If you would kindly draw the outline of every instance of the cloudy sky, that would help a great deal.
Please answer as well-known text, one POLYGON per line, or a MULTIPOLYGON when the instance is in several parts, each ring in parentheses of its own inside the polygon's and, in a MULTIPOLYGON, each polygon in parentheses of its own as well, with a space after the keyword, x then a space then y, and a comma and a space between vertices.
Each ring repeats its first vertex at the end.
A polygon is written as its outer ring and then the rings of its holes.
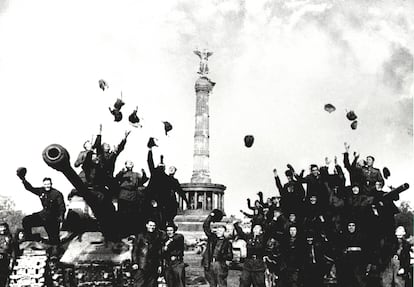
MULTIPOLYGON (((146 142, 149 136, 159 137, 159 153, 165 154, 165 161, 178 167, 177 176, 181 182, 189 182, 192 172, 192 161, 195 105, 194 83, 197 78, 198 58, 191 52, 196 48, 208 48, 215 53, 209 60, 210 78, 217 83, 210 98, 211 175, 214 183, 226 184, 225 206, 227 213, 236 214, 245 206, 245 198, 254 196, 260 189, 267 197, 276 194, 271 170, 275 167, 282 173, 289 162, 298 169, 307 169, 310 163, 322 164, 325 156, 342 158, 343 142, 348 141, 363 156, 374 154, 378 168, 388 166, 392 174, 388 184, 412 183, 413 137, 413 101, 414 5, 412 1, 328 1, 215 0, 211 1, 104 1, 0 0, 0 93, 4 106, 0 115, 2 162, 0 166, 3 181, 1 194, 11 196, 24 212, 40 210, 40 201, 24 190, 15 174, 16 167, 23 166, 29 168, 27 178, 35 185, 40 185, 43 176, 52 176, 55 186, 66 195, 71 187, 63 176, 46 166, 41 157, 42 150, 50 143, 61 143, 71 152, 73 161, 85 140, 91 138, 102 122, 104 141, 116 145, 127 129, 131 129, 127 122, 115 123, 108 109, 122 92, 126 104, 123 108, 124 117, 138 105, 144 128, 133 130, 124 153, 119 157, 118 170, 126 159, 133 159, 137 168, 146 167, 146 142), (350 123, 345 117, 346 110, 355 110, 359 117, 358 130, 351 130, 350 123), (162 120, 169 120, 175 126, 168 137, 163 136, 162 120), (243 147, 243 136, 252 133, 256 139, 252 148, 243 147), (337 110, 330 114, 322 110, 325 103, 335 104, 337 110), (108 81, 109 89, 104 92, 97 87, 100 78, 108 81)), ((403 194, 403 199, 414 199, 411 190, 403 194)))

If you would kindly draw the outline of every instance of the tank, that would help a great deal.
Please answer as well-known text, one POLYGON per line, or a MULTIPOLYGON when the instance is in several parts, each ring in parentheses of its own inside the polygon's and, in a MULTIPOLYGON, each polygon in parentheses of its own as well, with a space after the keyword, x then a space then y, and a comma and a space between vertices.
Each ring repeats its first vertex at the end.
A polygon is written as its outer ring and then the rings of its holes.
POLYGON ((49 286, 65 287, 86 286, 133 286, 131 261, 132 257, 132 238, 121 238, 119 230, 120 225, 114 204, 111 199, 102 195, 102 191, 94 190, 87 186, 70 166, 70 155, 62 145, 53 144, 46 147, 43 152, 43 158, 47 165, 62 173, 71 183, 84 202, 86 209, 75 208, 70 210, 64 221, 61 233, 61 246, 57 247, 43 242, 35 242, 26 241, 21 244, 22 255, 17 258, 9 279, 9 287, 19 287, 34 286, 38 287, 49 286), (84 211, 88 208, 92 211, 91 215, 84 211))

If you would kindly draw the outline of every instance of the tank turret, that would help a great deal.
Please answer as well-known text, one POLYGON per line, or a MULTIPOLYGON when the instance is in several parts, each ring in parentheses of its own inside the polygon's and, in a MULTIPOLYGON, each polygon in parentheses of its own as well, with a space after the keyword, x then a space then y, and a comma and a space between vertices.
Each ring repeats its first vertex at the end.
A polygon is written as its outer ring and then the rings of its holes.
POLYGON ((119 228, 120 224, 117 219, 118 218, 115 207, 108 196, 102 196, 102 192, 95 191, 88 187, 81 179, 70 165, 70 156, 67 150, 62 146, 58 144, 51 144, 45 148, 42 154, 44 160, 46 164, 54 169, 63 173, 65 177, 69 180, 80 196, 84 199, 86 203, 91 209, 100 225, 102 233, 107 241, 118 241, 120 238, 119 228))

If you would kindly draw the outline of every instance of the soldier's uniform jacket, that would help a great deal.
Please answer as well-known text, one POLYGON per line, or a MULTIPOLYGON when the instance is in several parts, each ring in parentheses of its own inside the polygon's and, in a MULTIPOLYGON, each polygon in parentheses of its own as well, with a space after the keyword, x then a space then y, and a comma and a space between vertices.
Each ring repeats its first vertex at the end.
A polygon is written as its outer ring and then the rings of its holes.
POLYGON ((120 199, 122 199, 130 201, 135 201, 137 196, 138 187, 142 187, 148 180, 148 178, 145 173, 141 174, 136 172, 130 171, 125 171, 121 170, 116 176, 116 180, 119 182, 121 190, 119 196, 120 199))
POLYGON ((210 229, 210 224, 212 219, 210 214, 205 221, 203 226, 204 231, 208 238, 207 245, 205 250, 202 256, 202 267, 209 268, 212 261, 217 261, 225 263, 225 261, 231 261, 233 258, 232 245, 230 241, 226 238, 219 239, 210 229))
POLYGON ((263 234, 256 236, 252 234, 245 234, 238 224, 235 224, 234 226, 240 238, 246 241, 247 257, 244 263, 243 268, 249 271, 264 271, 266 268, 265 264, 263 261, 263 256, 265 255, 266 243, 265 239, 263 234))
POLYGON ((163 245, 163 256, 167 263, 167 264, 171 264, 178 263, 183 261, 184 251, 184 236, 181 234, 176 234, 178 233, 174 234, 172 238, 166 238, 163 245), (175 259, 171 258, 175 256, 175 259))
POLYGON ((375 184, 376 182, 380 182, 383 184, 384 184, 384 180, 379 169, 372 167, 365 167, 362 169, 363 173, 365 182, 364 183, 368 189, 368 191, 373 191, 371 190, 375 189, 375 184))
MULTIPOLYGON (((13 237, 9 234, 0 234, 0 255, 1 253, 6 254, 11 254, 13 249, 12 238, 13 237)), ((1 260, 1 255, 0 258, 1 260)))
POLYGON ((156 270, 161 264, 162 235, 159 231, 155 231, 151 233, 148 232, 140 233, 137 237, 134 242, 132 253, 132 260, 133 264, 137 264, 140 270, 145 270, 143 271, 152 270, 156 270))
POLYGON ((43 187, 34 188, 27 180, 23 180, 23 182, 25 189, 35 194, 40 198, 43 209, 42 211, 38 212, 39 216, 46 220, 57 219, 63 219, 66 209, 62 193, 52 187, 50 191, 46 191, 43 187))

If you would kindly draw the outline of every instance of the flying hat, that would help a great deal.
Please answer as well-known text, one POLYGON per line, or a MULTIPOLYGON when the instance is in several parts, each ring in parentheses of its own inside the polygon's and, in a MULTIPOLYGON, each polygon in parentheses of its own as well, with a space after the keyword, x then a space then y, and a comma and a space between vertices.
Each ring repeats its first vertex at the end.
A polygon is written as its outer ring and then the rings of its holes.
POLYGON ((350 124, 352 125, 350 125, 352 130, 358 129, 357 128, 358 122, 359 121, 355 120, 350 124))
POLYGON ((105 80, 101 79, 99 81, 99 86, 104 92, 106 88, 110 88, 109 87, 105 80))
POLYGON ((346 116, 348 120, 353 121, 357 119, 357 116, 353 110, 351 110, 347 112, 346 116))
POLYGON ((213 209, 211 213, 212 219, 213 222, 217 222, 221 221, 224 215, 224 214, 221 210, 217 209, 213 209))
POLYGON ((135 127, 141 127, 143 126, 139 124, 140 120, 140 119, 137 115, 137 113, 138 107, 129 115, 128 119, 131 125, 135 127))
POLYGON ((123 100, 118 98, 114 104, 114 108, 120 111, 123 105, 124 105, 126 104, 122 101, 123 100))
POLYGON ((165 133, 165 135, 168 135, 168 132, 172 130, 173 128, 173 126, 167 121, 163 121, 165 133))
POLYGON ((249 148, 252 147, 252 146, 254 142, 254 136, 252 135, 246 135, 244 138, 244 140, 245 146, 249 148))
POLYGON ((113 111, 110 107, 109 110, 114 117, 114 121, 116 122, 120 122, 122 119, 123 118, 122 113, 121 111, 117 109, 113 109, 113 111))
POLYGON ((331 105, 333 104, 327 103, 329 104, 325 104, 324 108, 326 112, 327 111, 329 113, 331 113, 335 111, 336 110, 335 106, 331 105))
POLYGON ((389 169, 386 167, 384 167, 383 170, 383 174, 385 179, 389 179, 388 178, 391 174, 389 169))
POLYGON ((22 179, 24 178, 27 172, 27 169, 24 167, 19 167, 16 172, 17 176, 22 179))
POLYGON ((158 145, 155 143, 156 138, 155 140, 153 137, 150 137, 148 142, 147 145, 148 148, 152 148, 153 147, 158 145))

